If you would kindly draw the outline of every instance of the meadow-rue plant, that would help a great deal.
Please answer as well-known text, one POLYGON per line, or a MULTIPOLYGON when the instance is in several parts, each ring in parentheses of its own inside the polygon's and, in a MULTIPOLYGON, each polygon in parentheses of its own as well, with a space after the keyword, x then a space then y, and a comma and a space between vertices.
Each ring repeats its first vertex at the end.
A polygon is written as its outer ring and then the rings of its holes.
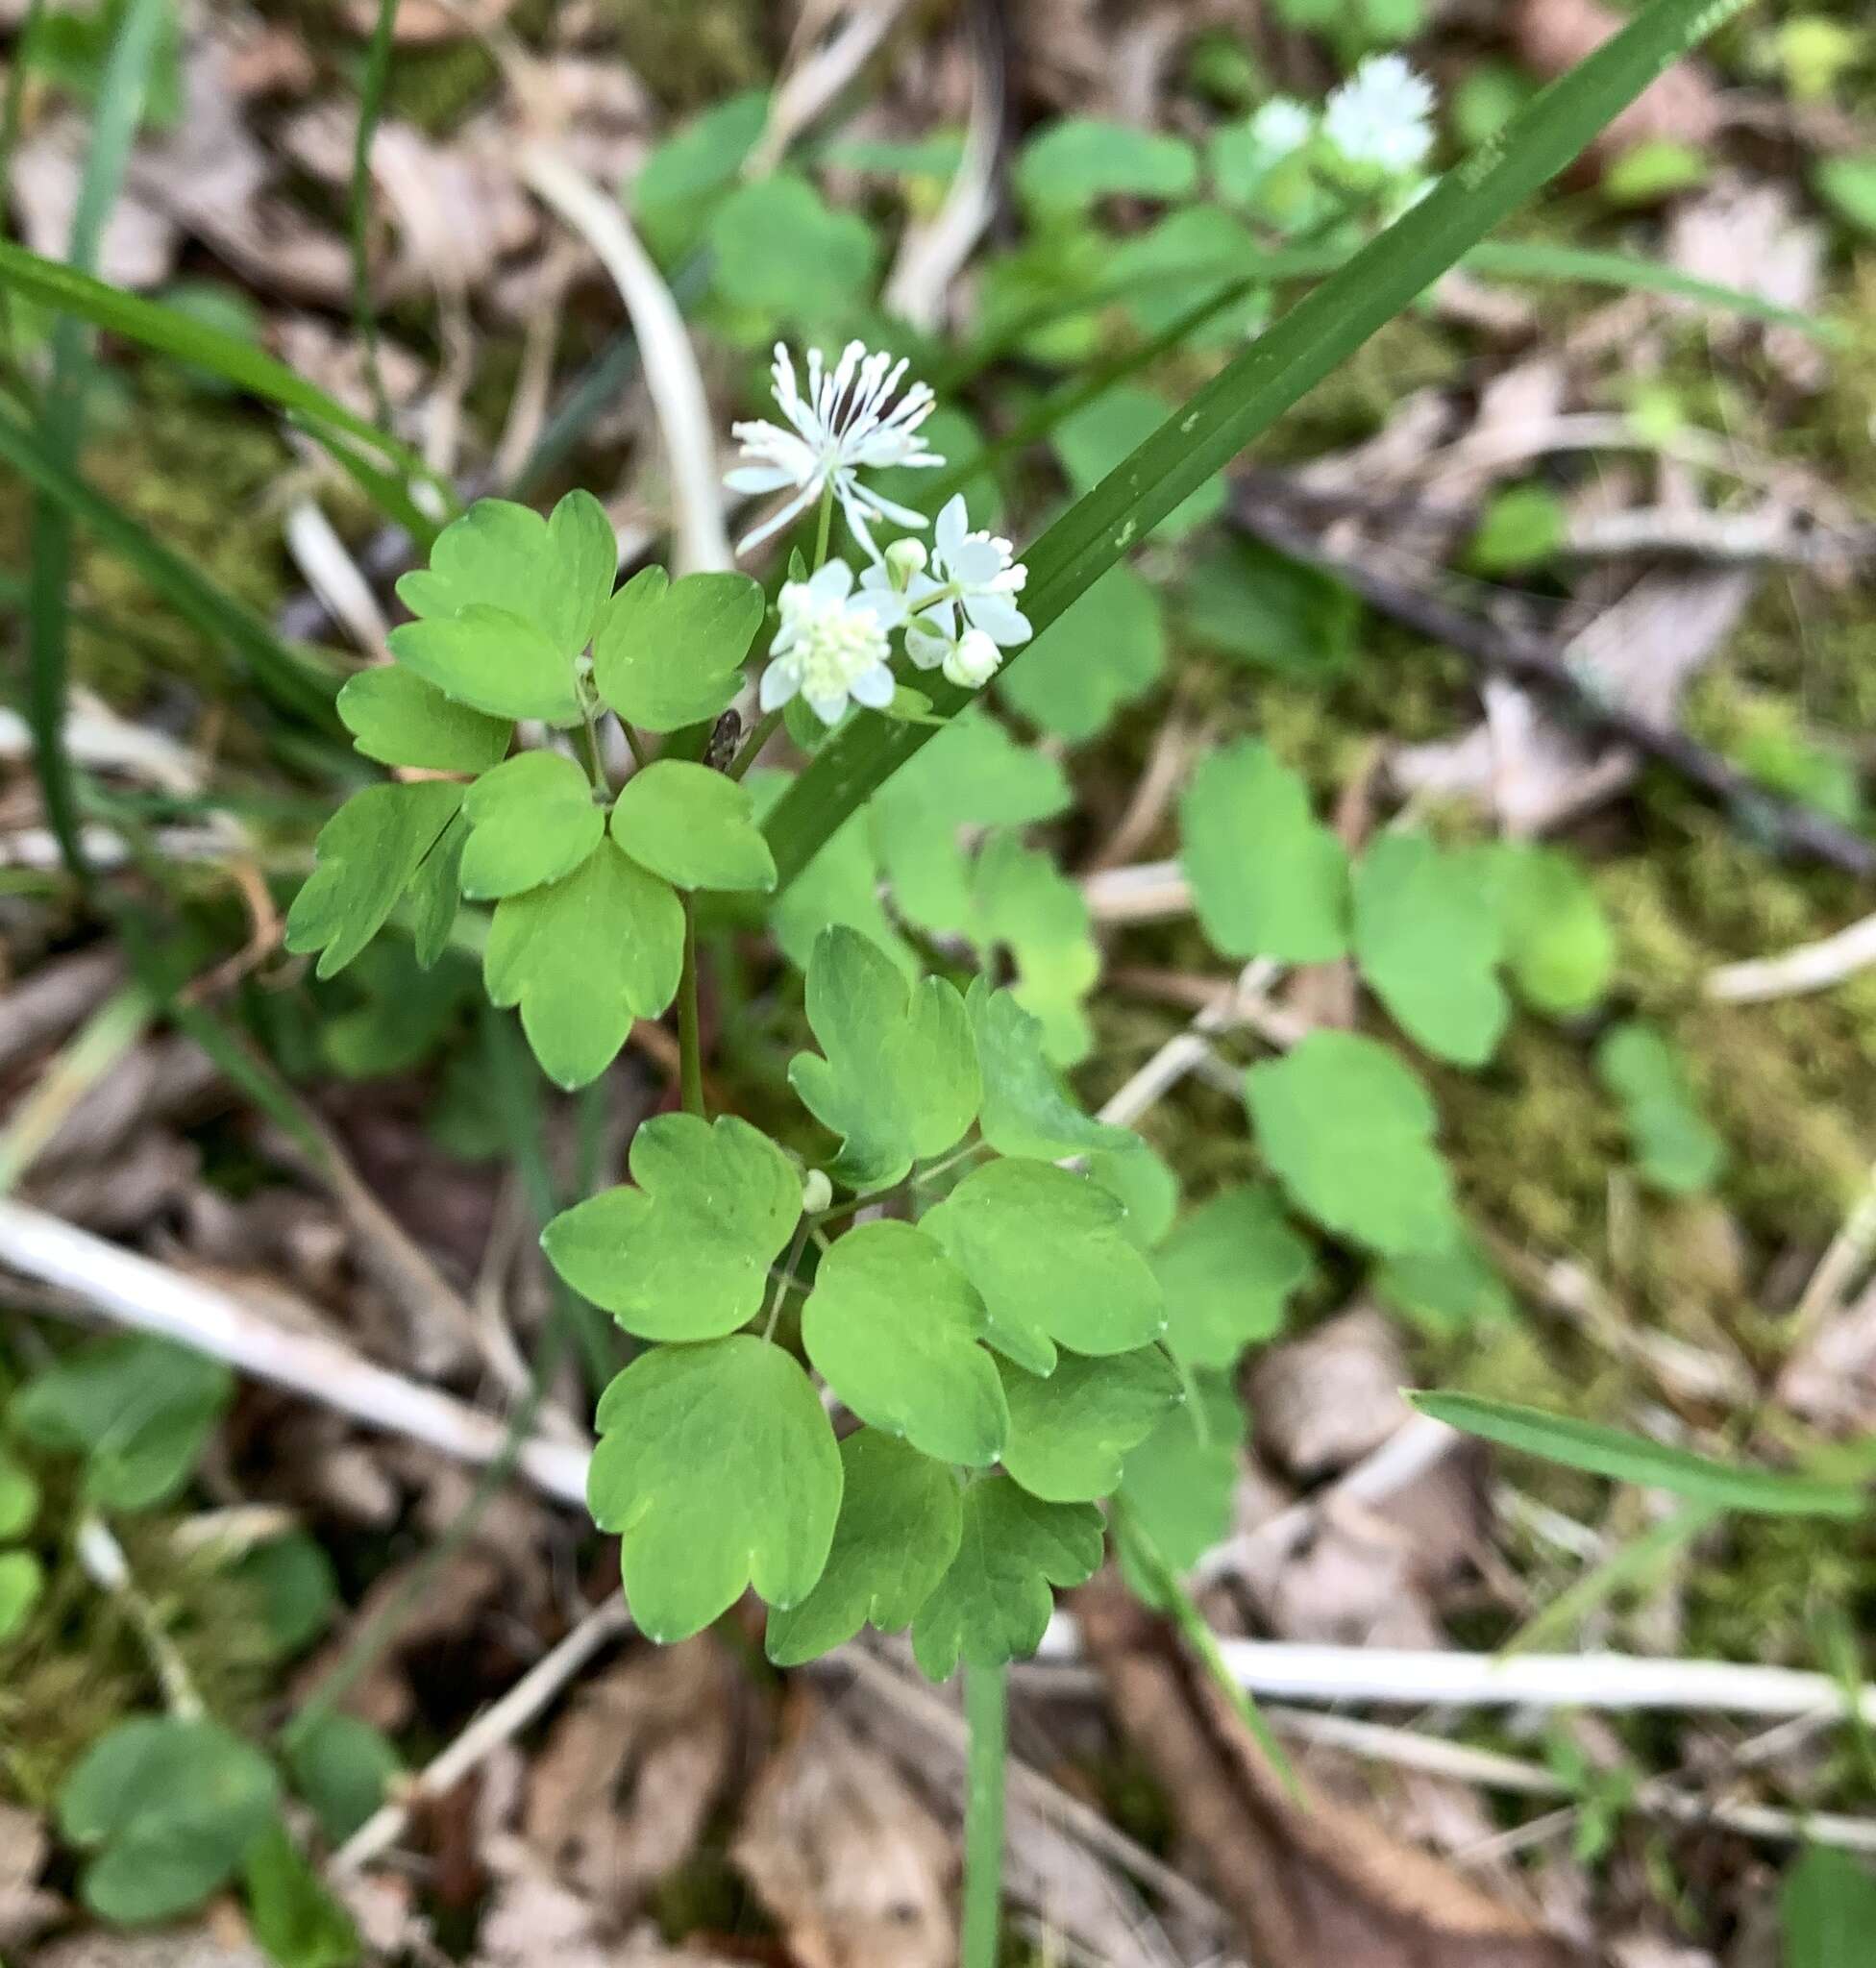
MULTIPOLYGON (((1029 641, 1032 627, 1014 601, 1027 582, 1027 568, 1016 559, 1009 540, 970 529, 964 497, 959 493, 938 513, 927 570, 909 568, 902 584, 909 618, 904 639, 908 657, 923 670, 946 665, 946 674, 961 684, 965 677, 952 674, 951 660, 959 643, 959 611, 967 627, 999 651, 1029 641)), ((870 587, 892 583, 892 570, 870 570, 863 578, 870 587)), ((980 680, 987 680, 1002 658, 994 653, 980 680)), ((981 669, 985 658, 978 652, 965 668, 981 669)))
POLYGON ((929 385, 917 381, 895 399, 909 364, 884 351, 871 354, 854 339, 829 370, 819 347, 806 354, 806 393, 800 388, 792 356, 778 342, 771 366, 775 399, 791 429, 764 420, 740 421, 731 426, 748 461, 726 476, 729 489, 756 495, 793 487, 793 496, 738 543, 737 553, 747 553, 789 525, 830 489, 868 557, 877 558, 869 522, 882 518, 908 529, 923 529, 926 517, 859 482, 860 469, 940 467, 947 460, 929 450, 920 429, 936 404, 929 385))
POLYGON ((1329 95, 1322 118, 1323 134, 1346 161, 1397 174, 1419 169, 1430 155, 1435 138, 1431 119, 1436 100, 1433 86, 1397 54, 1367 57, 1351 78, 1329 95))
POLYGON ((829 727, 845 716, 850 700, 877 710, 892 702, 895 686, 890 667, 889 631, 904 619, 906 603, 901 595, 884 586, 853 591, 854 576, 849 563, 832 559, 806 579, 785 583, 778 598, 779 626, 771 646, 771 661, 762 677, 758 698, 764 712, 776 711, 799 695, 829 727))

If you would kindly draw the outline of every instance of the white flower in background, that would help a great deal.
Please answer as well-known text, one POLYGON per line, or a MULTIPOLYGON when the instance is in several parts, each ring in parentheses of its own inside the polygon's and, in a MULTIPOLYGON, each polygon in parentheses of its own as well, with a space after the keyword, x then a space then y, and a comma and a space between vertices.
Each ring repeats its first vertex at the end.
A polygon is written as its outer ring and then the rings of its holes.
POLYGON ((1265 160, 1273 164, 1293 155, 1309 142, 1315 133, 1317 119, 1309 108, 1295 98, 1280 95, 1268 99, 1252 116, 1248 125, 1250 136, 1265 160))
POLYGON ((948 680, 967 690, 979 688, 995 675, 1002 660, 1002 652, 989 634, 980 628, 971 627, 946 652, 942 661, 942 673, 948 680))
POLYGON ((873 589, 854 595, 852 569, 844 561, 828 561, 806 581, 787 582, 778 595, 780 624, 771 647, 772 659, 761 678, 759 701, 764 712, 775 711, 800 694, 827 726, 834 726, 846 711, 850 698, 875 710, 890 703, 896 687, 890 669, 889 632, 904 618, 904 600, 889 591, 873 589))
MULTIPOLYGON (((946 665, 959 645, 961 612, 966 634, 975 630, 994 648, 1013 647, 1028 640, 1033 630, 1014 601, 1027 582, 1027 567, 1015 560, 1010 543, 984 530, 971 530, 963 495, 955 495, 938 514, 926 568, 914 567, 906 557, 902 590, 908 616, 905 641, 908 656, 923 670, 946 665)), ((870 569, 862 578, 870 591, 895 586, 896 569, 870 569)), ((995 673, 995 661, 983 675, 995 673)), ((981 667, 981 656, 970 667, 981 667)))
POLYGON ((1330 94, 1323 116, 1323 131, 1345 159, 1353 163, 1373 165, 1395 173, 1419 168, 1430 154, 1435 137, 1430 120, 1436 98, 1433 86, 1399 55, 1389 54, 1365 58, 1352 77, 1330 94))
POLYGON ((858 541, 874 556, 869 519, 884 518, 908 528, 924 528, 925 518, 858 482, 860 469, 942 466, 946 460, 928 450, 919 429, 935 406, 929 386, 917 382, 894 401, 908 365, 884 351, 870 355, 858 340, 851 342, 830 370, 818 348, 807 352, 807 391, 800 389, 793 361, 784 345, 777 344, 772 370, 777 403, 791 429, 762 420, 736 422, 731 428, 748 461, 727 475, 726 484, 734 491, 757 495, 793 486, 794 496, 737 545, 739 554, 770 537, 813 504, 829 485, 858 541))

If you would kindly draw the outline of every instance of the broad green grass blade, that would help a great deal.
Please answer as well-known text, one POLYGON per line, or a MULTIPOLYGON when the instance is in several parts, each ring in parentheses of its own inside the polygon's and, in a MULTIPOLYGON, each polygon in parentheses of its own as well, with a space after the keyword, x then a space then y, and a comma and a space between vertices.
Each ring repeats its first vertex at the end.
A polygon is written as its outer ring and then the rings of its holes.
MULTIPOLYGON (((77 793, 64 735, 69 659, 68 603, 72 532, 71 513, 57 501, 41 494, 33 503, 29 538, 28 656, 28 720, 33 732, 35 761, 48 822, 69 871, 82 882, 87 878, 79 831, 77 793)), ((144 110, 150 72, 168 15, 168 0, 129 0, 111 43, 99 86, 90 142, 71 222, 67 258, 76 269, 94 267, 106 224, 118 194, 144 110)), ((53 461, 68 467, 75 465, 82 439, 91 363, 89 338, 80 322, 66 315, 58 322, 53 335, 51 378, 40 414, 42 443, 53 461)))
MULTIPOLYGON (((1692 45, 1740 11, 1746 0, 1653 0, 1639 16, 1530 103, 1496 138, 1444 177, 1431 193, 1300 301, 1047 530, 1029 551, 1024 610, 1040 634, 1122 554, 1582 151, 1599 130, 1692 45)), ((867 716, 837 735, 777 803, 766 828, 782 885, 794 877, 845 819, 929 738, 932 728, 867 716)), ((930 693, 941 715, 959 710, 967 695, 943 684, 930 693)))
POLYGON ((0 283, 49 310, 62 312, 155 351, 210 372, 235 387, 317 424, 348 434, 410 477, 433 482, 447 496, 452 492, 412 449, 350 409, 257 346, 158 302, 131 294, 7 241, 0 241, 0 283))
POLYGON ((222 590, 83 480, 53 458, 36 436, 15 418, 0 412, 0 462, 94 533, 116 555, 131 564, 159 595, 212 642, 230 651, 259 685, 284 704, 325 729, 336 732, 340 728, 332 703, 343 676, 312 652, 284 644, 260 617, 222 590))
POLYGON ((1449 1392, 1425 1392, 1407 1396, 1418 1410, 1455 1428, 1504 1447, 1602 1477, 1665 1490, 1715 1508, 1762 1514, 1849 1518, 1864 1514, 1870 1499, 1858 1485, 1732 1464, 1614 1429, 1523 1405, 1449 1392))
POLYGON ((389 80, 398 0, 380 0, 361 80, 349 198, 349 229, 353 277, 355 319, 364 344, 367 376, 380 426, 390 429, 391 408, 382 375, 377 316, 371 291, 369 263, 370 156, 389 80))

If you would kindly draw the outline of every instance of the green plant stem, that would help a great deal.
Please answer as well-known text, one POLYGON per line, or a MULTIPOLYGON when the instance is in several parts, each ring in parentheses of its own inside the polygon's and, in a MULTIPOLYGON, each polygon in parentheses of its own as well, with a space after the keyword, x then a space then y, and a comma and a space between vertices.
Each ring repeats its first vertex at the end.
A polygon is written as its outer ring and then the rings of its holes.
POLYGON ((981 1667, 967 1664, 964 1671, 964 1709, 968 1734, 964 1838, 964 1882, 960 1934, 960 1968, 995 1968, 999 1959, 1003 1859, 1008 1676, 1006 1666, 981 1667))
MULTIPOLYGON (((594 706, 581 695, 581 708, 587 769, 595 792, 604 798, 609 798, 611 790, 605 768, 594 706)), ((642 764, 635 742, 632 746, 634 756, 642 764)))
POLYGON ((701 1050, 695 897, 687 893, 682 896, 684 937, 679 1000, 679 1026, 680 1071, 680 1096, 684 1111, 703 1118, 705 1114, 701 1050))
POLYGON ((835 499, 833 480, 829 478, 823 493, 818 512, 816 543, 811 571, 817 571, 825 564, 829 550, 832 514, 835 499))
POLYGON ((369 227, 371 193, 370 156, 389 80, 398 0, 380 0, 362 73, 350 184, 349 226, 355 320, 364 345, 366 373, 378 424, 387 431, 392 426, 392 409, 382 373, 378 322, 371 290, 369 259, 369 227))
POLYGON ((763 714, 724 771, 730 779, 741 781, 766 744, 782 723, 784 714, 781 709, 763 714))
POLYGON ((643 741, 633 727, 622 719, 620 726, 635 764, 641 769, 652 762, 643 741))
POLYGON ((797 1228, 784 1267, 776 1277, 767 1312, 762 1338, 767 1341, 772 1340, 788 1289, 805 1290, 796 1273, 809 1236, 816 1226, 816 1219, 804 1216, 797 1228))
MULTIPOLYGON (((21 122, 27 72, 26 52, 36 37, 46 0, 31 0, 14 37, 4 94, 0 101, 0 210, 8 209, 12 164, 21 122)), ((12 312, 10 296, 4 285, 0 285, 0 344, 12 354, 14 342, 12 312)))

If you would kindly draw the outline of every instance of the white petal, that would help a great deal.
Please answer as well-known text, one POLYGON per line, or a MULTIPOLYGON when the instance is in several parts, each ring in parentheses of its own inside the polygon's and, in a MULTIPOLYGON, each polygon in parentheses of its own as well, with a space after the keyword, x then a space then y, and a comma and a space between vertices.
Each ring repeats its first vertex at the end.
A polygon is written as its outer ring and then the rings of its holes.
POLYGON ((928 671, 942 664, 950 651, 952 641, 947 636, 936 634, 915 622, 907 626, 904 640, 905 652, 916 667, 923 671, 928 671))
POLYGON ((1033 631, 1027 618, 1002 596, 994 594, 966 596, 963 604, 965 614, 972 625, 987 633, 999 646, 1011 647, 1028 641, 1033 631))
POLYGON ((1009 564, 1008 543, 980 535, 963 537, 949 562, 950 578, 968 588, 982 588, 997 578, 1009 564))
POLYGON ((735 468, 725 475, 724 483, 728 489, 749 495, 760 495, 798 482, 796 475, 780 465, 748 465, 735 468))
POLYGON ((854 578, 852 567, 844 560, 830 559, 813 574, 806 585, 814 601, 823 605, 845 599, 852 589, 854 578))
POLYGON ((779 508, 778 512, 743 537, 738 543, 736 551, 739 555, 771 537, 789 524, 811 504, 820 488, 811 482, 779 508))
POLYGON ((934 546, 944 560, 948 571, 955 578, 953 557, 962 547, 970 529, 965 497, 960 493, 952 496, 941 510, 936 521, 933 534, 934 546))
POLYGON ((830 727, 838 723, 848 707, 848 697, 845 690, 828 695, 822 696, 808 695, 806 701, 812 709, 825 725, 830 727))
POLYGON ((759 687, 758 700, 761 709, 766 713, 779 708, 799 692, 801 680, 801 667, 798 660, 786 657, 770 664, 763 674, 759 687))
POLYGON ((896 686, 890 671, 884 664, 876 664, 851 680, 849 687, 852 698, 864 706, 877 710, 885 707, 892 701, 896 686))

